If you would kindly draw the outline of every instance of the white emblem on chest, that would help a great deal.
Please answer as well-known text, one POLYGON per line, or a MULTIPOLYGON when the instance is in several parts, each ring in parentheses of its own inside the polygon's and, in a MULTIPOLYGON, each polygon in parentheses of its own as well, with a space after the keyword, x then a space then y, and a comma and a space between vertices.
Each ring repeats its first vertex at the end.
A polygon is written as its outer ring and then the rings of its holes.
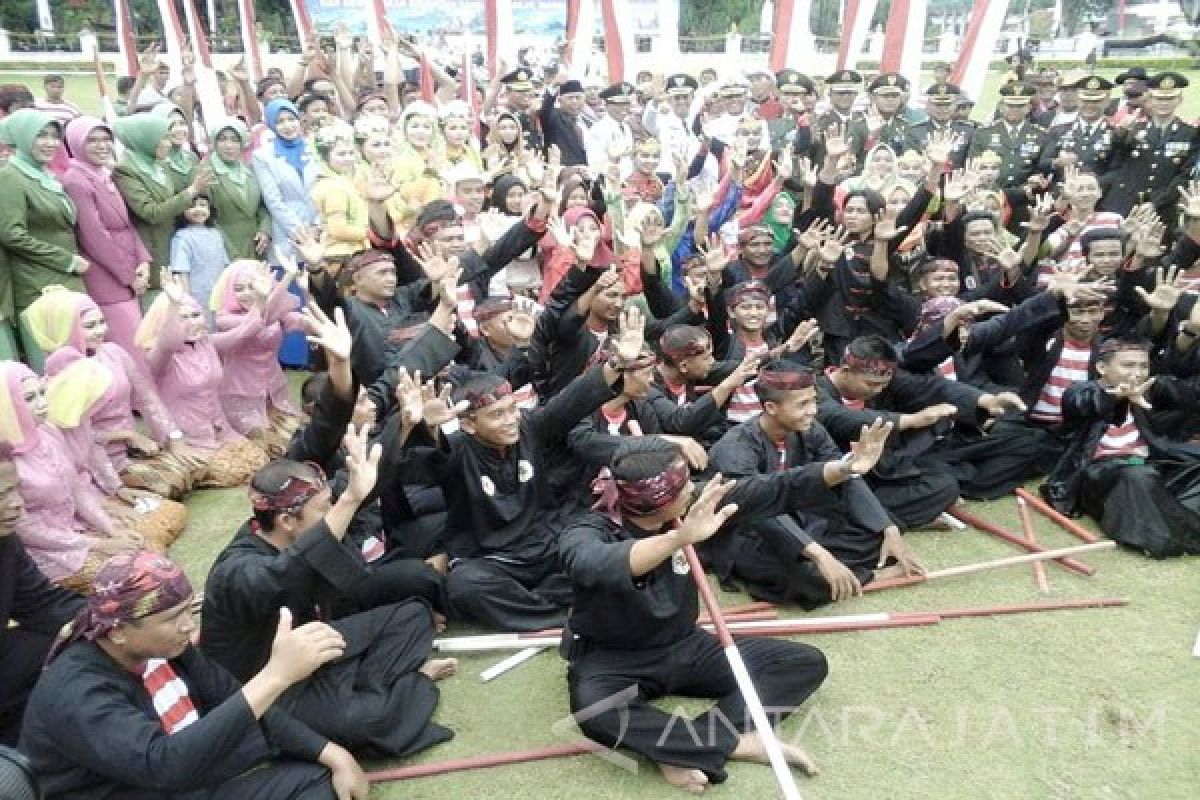
POLYGON ((526 483, 534 476, 534 469, 531 463, 528 460, 522 459, 518 462, 517 473, 518 481, 521 483, 526 483))
POLYGON ((484 474, 481 478, 481 488, 485 495, 492 497, 496 494, 496 488, 494 483, 490 477, 484 474))
POLYGON ((686 575, 690 573, 690 565, 683 550, 681 549, 675 551, 672 556, 671 561, 672 568, 675 573, 679 575, 686 575))

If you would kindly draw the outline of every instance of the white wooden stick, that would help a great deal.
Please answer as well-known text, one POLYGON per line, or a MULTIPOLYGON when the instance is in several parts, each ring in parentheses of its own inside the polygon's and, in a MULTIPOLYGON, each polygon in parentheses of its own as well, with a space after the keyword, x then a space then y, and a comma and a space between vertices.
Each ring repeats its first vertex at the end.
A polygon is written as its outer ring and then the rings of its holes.
POLYGON ((1093 551, 1116 548, 1116 541, 1107 540, 1099 542, 1015 556, 989 561, 952 567, 927 573, 927 580, 970 574, 1018 565, 1056 559, 1093 551))
POLYGON ((955 530, 967 530, 967 525, 944 511, 938 516, 938 521, 955 530))
POLYGON ((1200 632, 1198 632, 1196 640, 1193 651, 1193 657, 1200 658, 1200 632))
POLYGON ((483 671, 480 676, 482 682, 489 682, 497 677, 529 660, 544 650, 546 646, 529 647, 510 656, 483 671))

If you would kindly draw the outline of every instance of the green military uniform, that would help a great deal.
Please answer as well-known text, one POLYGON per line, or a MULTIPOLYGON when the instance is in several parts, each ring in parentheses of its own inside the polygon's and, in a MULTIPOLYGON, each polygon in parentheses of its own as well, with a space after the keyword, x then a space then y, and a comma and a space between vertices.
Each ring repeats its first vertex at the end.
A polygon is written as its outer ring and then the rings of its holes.
POLYGON ((954 109, 962 95, 961 88, 947 82, 931 85, 926 91, 926 106, 935 112, 944 111, 948 121, 940 122, 931 114, 926 120, 909 126, 908 131, 908 139, 905 149, 917 150, 924 153, 931 135, 937 132, 950 131, 958 136, 958 140, 950 152, 949 160, 954 168, 964 167, 969 147, 975 128, 967 123, 953 119, 954 109))
MULTIPOLYGON (((885 117, 883 126, 877 131, 869 132, 866 148, 869 150, 878 145, 886 145, 897 155, 901 154, 907 147, 910 140, 910 131, 911 125, 899 108, 897 112, 885 117)), ((896 99, 909 89, 909 81, 903 76, 896 73, 883 73, 875 78, 868 86, 873 102, 880 113, 884 113, 879 107, 878 99, 888 97, 896 99)))
MULTIPOLYGON (((1073 153, 1076 157, 1076 164, 1093 172, 1103 180, 1114 164, 1116 132, 1113 126, 1102 116, 1091 122, 1087 121, 1082 113, 1074 122, 1050 128, 1047 146, 1043 152, 1042 171, 1049 172, 1057 170, 1052 162, 1064 153, 1073 153)), ((1101 76, 1091 75, 1069 84, 1066 88, 1077 89, 1082 103, 1105 103, 1114 84, 1101 76)))
MULTIPOLYGON (((843 115, 834 108, 817 117, 812 156, 814 162, 820 164, 824 159, 823 139, 831 129, 840 126, 844 128, 844 134, 849 141, 850 151, 856 158, 858 165, 862 165, 869 133, 865 117, 858 113, 843 115)), ((863 80, 860 74, 852 70, 842 70, 830 76, 826 82, 828 91, 831 95, 835 92, 856 93, 861 89, 863 80)))
POLYGON ((212 135, 213 152, 208 157, 216 181, 207 191, 211 201, 215 224, 224 237, 227 252, 231 260, 261 258, 255 251, 254 239, 257 234, 271 235, 271 219, 263 202, 260 187, 253 171, 240 160, 226 162, 216 154, 216 139, 222 132, 231 130, 238 134, 244 149, 249 137, 245 125, 239 120, 233 119, 221 125, 212 135))
MULTIPOLYGON (((1031 176, 1040 170, 1042 157, 1047 144, 1047 131, 1026 119, 1013 126, 1001 119, 988 126, 977 129, 972 136, 968 157, 976 157, 989 150, 996 152, 1001 158, 1001 167, 997 182, 998 189, 1022 187, 1031 176)), ((1028 105, 1035 92, 1034 88, 1021 84, 1011 83, 1000 90, 1001 102, 1007 105, 1028 105)))
POLYGON ((784 110, 780 118, 767 121, 772 151, 780 151, 789 144, 793 144, 795 152, 798 156, 810 156, 814 145, 814 139, 810 117, 807 110, 799 110, 802 105, 801 98, 816 93, 816 86, 810 78, 795 70, 785 69, 776 74, 776 84, 784 110))

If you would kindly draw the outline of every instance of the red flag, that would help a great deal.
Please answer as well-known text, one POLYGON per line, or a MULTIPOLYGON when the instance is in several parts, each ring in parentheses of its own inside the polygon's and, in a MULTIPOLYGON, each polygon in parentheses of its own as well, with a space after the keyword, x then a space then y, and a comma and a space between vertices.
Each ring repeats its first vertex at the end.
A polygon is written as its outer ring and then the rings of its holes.
POLYGON ((877 5, 877 0, 847 0, 838 51, 837 70, 853 69, 861 55, 867 32, 877 5))
POLYGON ((471 66, 471 58, 468 52, 463 53, 460 78, 460 96, 467 104, 471 112, 471 126, 472 134, 478 143, 481 134, 480 125, 480 102, 476 90, 473 72, 471 66))
POLYGON ((436 86, 431 67, 427 56, 422 52, 419 64, 419 81, 420 95, 422 100, 428 103, 433 103, 434 101, 436 86))
POLYGON ((601 0, 601 4, 608 71, 608 80, 611 85, 624 81, 626 59, 625 44, 623 40, 623 29, 631 24, 631 20, 626 20, 623 26, 618 19, 618 15, 614 7, 614 0, 601 0))
POLYGON ((123 74, 127 76, 136 76, 139 68, 137 47, 133 35, 132 20, 128 0, 115 0, 115 24, 117 36, 117 47, 125 66, 123 74))
POLYGON ((922 58, 924 33, 926 18, 926 0, 892 0, 885 31, 884 44, 881 62, 881 72, 896 72, 906 76, 915 87, 919 79, 922 58))
POLYGON ((314 39, 316 35, 316 30, 308 13, 307 6, 307 0, 290 0, 294 20, 296 24, 297 32, 301 42, 301 49, 308 42, 314 39))
POLYGON ((486 59, 489 78, 493 80, 498 79, 498 38, 497 34, 498 28, 498 19, 497 0, 484 0, 486 40, 486 59))
POLYGON ((239 0, 239 16, 241 32, 249 73, 252 80, 257 81, 261 80, 264 74, 263 62, 259 41, 253 0, 239 0))
POLYGON ((580 0, 567 0, 566 11, 566 45, 564 55, 565 64, 574 64, 574 59, 580 14, 580 0))
POLYGON ((197 57, 198 63, 205 67, 209 68, 213 66, 211 53, 207 39, 193 0, 183 0, 184 11, 190 33, 192 37, 192 47, 197 57))
POLYGON ((790 42, 790 33, 792 29, 792 19, 794 8, 794 0, 776 0, 773 27, 775 34, 772 41, 769 57, 769 67, 772 72, 778 72, 786 68, 788 57, 788 46, 790 42))

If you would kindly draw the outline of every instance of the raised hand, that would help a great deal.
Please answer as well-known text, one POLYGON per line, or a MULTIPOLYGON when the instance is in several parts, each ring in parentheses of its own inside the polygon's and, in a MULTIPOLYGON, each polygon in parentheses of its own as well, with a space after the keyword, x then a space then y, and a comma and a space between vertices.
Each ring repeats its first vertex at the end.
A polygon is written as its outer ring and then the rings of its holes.
POLYGON ((850 150, 850 144, 846 134, 845 126, 840 124, 836 124, 827 130, 824 141, 826 158, 828 160, 838 160, 850 150))
POLYGON ((455 404, 452 399, 452 388, 446 383, 438 393, 432 380, 422 385, 422 401, 425 424, 432 428, 438 428, 453 421, 457 421, 458 417, 467 410, 468 406, 466 400, 455 404))
POLYGON ((736 486, 736 481, 725 481, 719 473, 707 483, 691 506, 675 533, 684 544, 693 544, 705 541, 715 535, 737 511, 737 504, 723 504, 725 496, 736 486))
POLYGON ((641 311, 635 306, 631 306, 620 313, 618 330, 615 335, 613 349, 621 363, 631 363, 639 357, 644 346, 644 332, 646 320, 641 311))
POLYGON ((1200 180, 1193 180, 1186 186, 1179 186, 1182 210, 1185 216, 1189 218, 1200 218, 1200 180))
POLYGON ((401 414, 402 425, 406 428, 412 428, 425 419, 424 390, 419 370, 410 375, 406 368, 401 367, 397 371, 395 394, 396 401, 401 414))
POLYGON ((138 65, 140 73, 152 73, 156 71, 158 62, 159 47, 157 43, 151 43, 139 56, 138 61, 138 65))
POLYGON ((162 290, 172 304, 178 306, 182 301, 186 293, 181 279, 173 273, 166 266, 160 269, 160 282, 162 290))
POLYGON ((949 161, 951 152, 961 143, 961 137, 952 131, 947 130, 943 131, 935 131, 927 140, 925 151, 928 158, 935 164, 944 164, 949 161))
POLYGON ((818 331, 818 321, 815 319, 807 319, 798 324, 782 345, 782 351, 785 353, 792 353, 798 351, 806 345, 818 331))
POLYGON ((888 213, 886 209, 879 211, 875 218, 874 233, 874 238, 884 242, 888 242, 902 235, 909 228, 906 226, 897 227, 895 224, 897 218, 893 215, 888 213))
POLYGON ((1166 231, 1166 226, 1160 221, 1155 221, 1138 229, 1135 235, 1135 254, 1143 259, 1155 259, 1162 255, 1164 251, 1162 241, 1166 231))
POLYGON ((825 239, 821 244, 817 254, 822 261, 831 264, 837 262, 843 253, 851 235, 839 225, 825 239))
POLYGON ((421 267, 426 277, 432 282, 438 282, 452 272, 451 260, 446 258, 440 248, 427 241, 423 241, 418 244, 415 259, 421 267))
POLYGON ((850 444, 850 452, 847 457, 850 470, 857 475, 863 475, 873 469, 882 455, 893 428, 892 422, 884 422, 881 417, 876 419, 868 426, 863 424, 857 441, 850 444))
POLYGON ((1044 232, 1048 226, 1054 210, 1054 202, 1052 196, 1042 194, 1030 208, 1030 218, 1027 226, 1030 234, 1044 232))
POLYGON ((1155 270, 1155 285, 1153 291, 1148 292, 1144 287, 1135 286, 1135 291, 1143 302, 1153 311, 1169 313, 1176 305, 1183 292, 1181 271, 1178 266, 1172 266, 1167 268, 1159 267, 1155 270))
POLYGON ((309 268, 321 264, 325 254, 327 244, 325 235, 318 229, 301 226, 293 230, 290 235, 290 239, 304 262, 309 268))
POLYGON ((714 272, 721 274, 731 259, 718 233, 710 234, 707 247, 702 250, 704 256, 705 266, 710 275, 714 272))
POLYGON ((347 427, 347 432, 343 439, 343 445, 349 477, 345 492, 358 501, 365 499, 374 488, 378 475, 378 468, 382 455, 382 446, 378 443, 371 445, 369 439, 369 426, 365 425, 358 427, 352 424, 347 427))
POLYGON ((825 238, 829 236, 832 231, 832 225, 822 218, 816 218, 803 233, 797 229, 793 230, 798 245, 806 251, 814 251, 818 249, 825 238))
POLYGON ((309 342, 321 347, 331 361, 348 361, 352 352, 353 338, 346 322, 343 309, 339 306, 334 309, 334 316, 332 321, 317 304, 309 304, 301 311, 310 332, 306 337, 309 342))

